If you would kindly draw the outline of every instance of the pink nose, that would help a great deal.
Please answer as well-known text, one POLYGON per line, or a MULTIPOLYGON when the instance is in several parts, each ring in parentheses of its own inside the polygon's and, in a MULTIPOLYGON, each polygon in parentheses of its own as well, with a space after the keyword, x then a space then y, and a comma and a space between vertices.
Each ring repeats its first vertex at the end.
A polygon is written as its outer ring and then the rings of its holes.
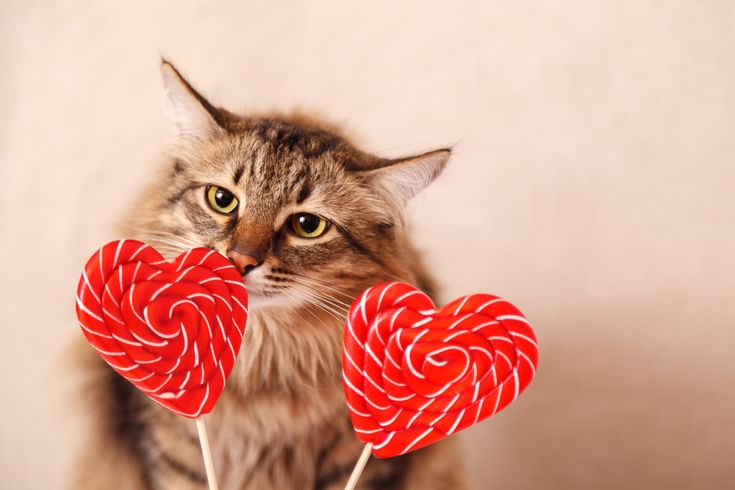
POLYGON ((256 258, 248 255, 241 254, 238 252, 233 250, 227 251, 227 255, 241 274, 245 274, 248 270, 255 266, 259 263, 256 258))

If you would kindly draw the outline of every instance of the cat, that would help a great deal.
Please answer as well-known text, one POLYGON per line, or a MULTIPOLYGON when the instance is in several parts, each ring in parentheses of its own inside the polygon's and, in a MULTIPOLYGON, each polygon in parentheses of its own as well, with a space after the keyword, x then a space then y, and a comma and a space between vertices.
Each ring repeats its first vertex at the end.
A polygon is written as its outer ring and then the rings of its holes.
MULTIPOLYGON (((407 201, 429 184, 443 169, 452 151, 443 149, 401 159, 384 159, 357 149, 336 126, 300 113, 239 116, 211 104, 165 59, 161 67, 170 115, 177 126, 177 137, 165 167, 141 195, 128 218, 125 235, 148 242, 170 259, 191 247, 207 246, 229 257, 244 276, 249 292, 250 314, 242 349, 225 390, 206 422, 220 489, 342 489, 363 447, 352 430, 344 398, 340 369, 342 329, 346 312, 353 299, 367 287, 385 281, 399 280, 412 283, 433 296, 436 288, 407 237, 404 209, 407 201)), ((85 348, 86 370, 96 424, 79 463, 74 489, 205 489, 206 480, 194 422, 173 415, 150 401, 85 348)), ((467 486, 456 441, 447 440, 404 456, 387 459, 370 459, 357 487, 361 489, 461 489, 467 486)))

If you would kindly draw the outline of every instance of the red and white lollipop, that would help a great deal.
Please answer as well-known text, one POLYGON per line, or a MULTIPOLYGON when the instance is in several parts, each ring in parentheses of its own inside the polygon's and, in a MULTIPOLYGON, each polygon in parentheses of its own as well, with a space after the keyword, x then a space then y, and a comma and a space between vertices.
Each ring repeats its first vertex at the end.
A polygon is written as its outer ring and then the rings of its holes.
POLYGON ((368 446, 377 457, 397 456, 424 447, 496 414, 516 399, 534 377, 538 360, 538 348, 535 335, 524 315, 509 302, 488 294, 474 294, 457 299, 438 310, 427 295, 412 286, 401 283, 386 283, 368 289, 352 304, 344 331, 343 374, 345 393, 353 425, 359 439, 368 446))
MULTIPOLYGON (((241 275, 228 259, 211 249, 193 248, 169 263, 152 247, 136 240, 121 240, 107 244, 91 256, 82 273, 77 290, 76 312, 84 335, 101 357, 117 372, 153 400, 176 414, 195 419, 211 411, 223 390, 240 348, 248 314, 246 288, 241 275)), ((200 432, 205 428, 199 423, 200 432)))

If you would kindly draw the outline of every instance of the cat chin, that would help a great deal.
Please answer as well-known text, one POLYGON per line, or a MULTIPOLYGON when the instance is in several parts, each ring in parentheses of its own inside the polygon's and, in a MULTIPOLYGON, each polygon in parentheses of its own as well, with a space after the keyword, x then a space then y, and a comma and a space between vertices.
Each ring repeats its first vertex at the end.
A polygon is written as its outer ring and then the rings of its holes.
POLYGON ((270 312, 298 307, 302 305, 302 302, 291 295, 274 292, 265 293, 269 290, 265 276, 267 272, 264 267, 259 267, 247 274, 245 281, 248 291, 248 308, 252 311, 257 313, 264 312, 270 312))

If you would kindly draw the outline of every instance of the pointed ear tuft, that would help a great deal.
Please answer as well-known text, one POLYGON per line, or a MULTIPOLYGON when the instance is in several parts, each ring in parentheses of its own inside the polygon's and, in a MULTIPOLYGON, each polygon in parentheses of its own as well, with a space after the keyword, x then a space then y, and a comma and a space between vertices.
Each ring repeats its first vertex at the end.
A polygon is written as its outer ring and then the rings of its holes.
POLYGON ((170 62, 162 58, 161 70, 167 101, 167 111, 178 128, 179 137, 185 140, 206 140, 223 133, 224 120, 220 112, 195 90, 170 62))
POLYGON ((404 207, 407 202, 432 182, 443 170, 451 154, 451 149, 440 149, 415 156, 389 161, 378 168, 364 172, 374 186, 385 196, 387 200, 394 203, 400 208, 404 207))

